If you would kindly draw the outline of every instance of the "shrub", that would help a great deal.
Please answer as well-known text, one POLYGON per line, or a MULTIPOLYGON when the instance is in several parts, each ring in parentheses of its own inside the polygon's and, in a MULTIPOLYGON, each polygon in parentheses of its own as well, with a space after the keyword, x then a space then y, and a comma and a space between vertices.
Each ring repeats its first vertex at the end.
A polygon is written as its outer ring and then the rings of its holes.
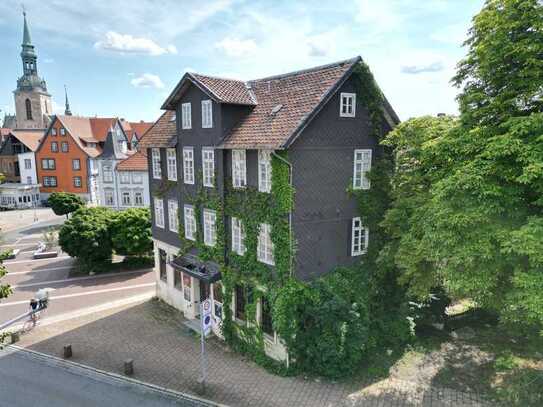
POLYGON ((78 209, 85 206, 84 200, 79 196, 72 193, 60 192, 54 192, 49 196, 48 200, 48 204, 56 215, 66 215, 68 218, 68 214, 74 212, 78 209))
POLYGON ((87 271, 91 271, 98 272, 103 270, 103 266, 110 262, 113 250, 110 231, 110 225, 116 214, 111 210, 106 208, 98 207, 89 208, 83 207, 76 211, 69 220, 66 221, 60 230, 59 237, 59 243, 63 251, 78 259, 82 268, 87 271))
POLYGON ((117 213, 114 220, 111 225, 111 236, 113 247, 116 253, 129 256, 137 256, 139 257, 149 255, 153 248, 152 239, 150 213, 149 209, 145 208, 132 208, 117 213))

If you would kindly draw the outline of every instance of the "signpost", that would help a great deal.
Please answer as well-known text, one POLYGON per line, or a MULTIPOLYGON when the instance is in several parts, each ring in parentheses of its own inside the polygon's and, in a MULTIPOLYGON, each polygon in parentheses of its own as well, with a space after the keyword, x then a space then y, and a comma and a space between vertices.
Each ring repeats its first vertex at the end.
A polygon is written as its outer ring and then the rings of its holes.
POLYGON ((205 393, 206 370, 205 338, 206 335, 210 333, 212 324, 211 306, 212 306, 210 299, 203 300, 200 305, 201 331, 201 367, 202 375, 201 377, 202 389, 205 393))

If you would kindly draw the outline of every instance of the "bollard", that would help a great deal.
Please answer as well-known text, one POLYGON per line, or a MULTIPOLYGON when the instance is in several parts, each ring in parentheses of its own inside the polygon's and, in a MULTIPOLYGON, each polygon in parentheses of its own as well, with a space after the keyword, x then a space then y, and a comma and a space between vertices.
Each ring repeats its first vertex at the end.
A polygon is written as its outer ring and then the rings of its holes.
POLYGON ((128 359, 124 361, 124 374, 128 376, 130 376, 134 374, 133 359, 128 359))
POLYGON ((72 352, 72 348, 71 344, 68 344, 63 347, 63 357, 66 359, 71 358, 73 353, 72 352))
POLYGON ((20 338, 19 332, 11 332, 10 335, 11 344, 14 344, 18 342, 20 338))

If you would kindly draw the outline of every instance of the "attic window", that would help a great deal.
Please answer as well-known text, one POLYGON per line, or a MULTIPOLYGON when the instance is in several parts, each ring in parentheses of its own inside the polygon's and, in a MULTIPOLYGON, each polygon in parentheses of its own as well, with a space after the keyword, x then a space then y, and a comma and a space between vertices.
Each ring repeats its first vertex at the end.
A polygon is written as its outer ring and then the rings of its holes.
POLYGON ((170 122, 175 122, 176 120, 176 113, 174 112, 172 117, 170 118, 170 122))
POLYGON ((282 108, 284 106, 281 104, 279 104, 274 107, 273 108, 271 111, 270 115, 273 116, 277 114, 282 108))

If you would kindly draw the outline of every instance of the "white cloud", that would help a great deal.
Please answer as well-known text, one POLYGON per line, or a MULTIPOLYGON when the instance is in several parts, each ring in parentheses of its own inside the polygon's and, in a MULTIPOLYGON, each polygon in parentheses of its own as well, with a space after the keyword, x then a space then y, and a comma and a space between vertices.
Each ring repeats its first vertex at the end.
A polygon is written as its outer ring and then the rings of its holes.
POLYGON ((407 74, 417 74, 433 72, 439 72, 445 70, 444 64, 440 61, 436 61, 429 64, 407 65, 401 66, 401 72, 407 74))
POLYGON ((123 53, 131 53, 146 54, 155 56, 170 53, 177 54, 177 49, 172 45, 168 45, 165 49, 149 38, 139 37, 135 37, 129 34, 121 34, 114 31, 108 31, 105 35, 104 39, 95 43, 94 46, 97 49, 101 49, 123 53))
POLYGON ((215 43, 215 47, 219 49, 225 53, 229 56, 234 57, 241 57, 250 55, 255 53, 258 49, 257 45, 253 39, 246 39, 244 40, 232 37, 226 37, 220 41, 215 43))
POLYGON ((162 81, 159 76, 153 74, 147 73, 146 73, 134 78, 130 81, 133 86, 139 88, 150 88, 161 89, 165 87, 162 81))

